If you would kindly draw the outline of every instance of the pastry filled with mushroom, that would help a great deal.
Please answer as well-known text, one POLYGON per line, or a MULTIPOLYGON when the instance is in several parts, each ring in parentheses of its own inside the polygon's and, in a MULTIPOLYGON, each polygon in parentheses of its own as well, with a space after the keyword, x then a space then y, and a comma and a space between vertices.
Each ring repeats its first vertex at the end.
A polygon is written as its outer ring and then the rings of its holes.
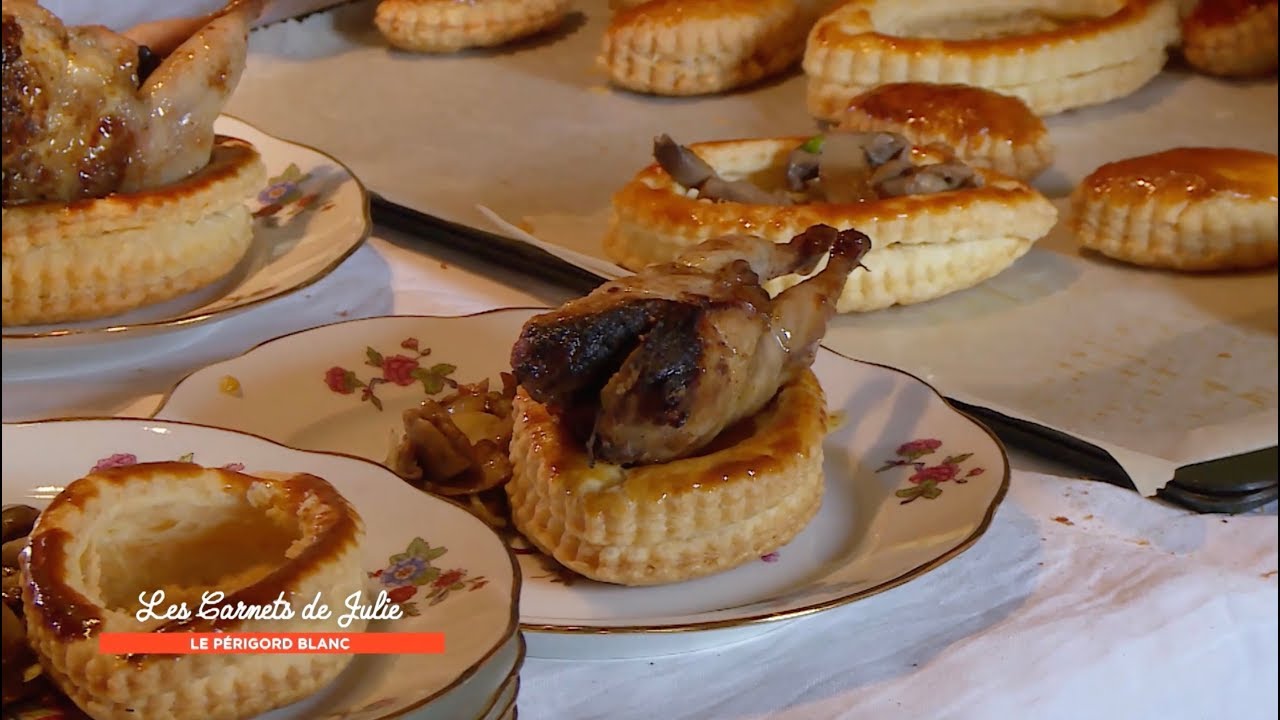
POLYGON ((726 570, 787 544, 810 521, 822 501, 822 444, 828 427, 823 392, 810 367, 843 286, 872 245, 863 233, 818 225, 781 244, 742 234, 704 242, 673 261, 606 284, 587 296, 527 321, 512 351, 512 368, 517 381, 511 454, 513 477, 506 486, 515 527, 535 546, 571 570, 600 581, 629 585, 670 583, 726 570), (822 262, 826 269, 773 298, 761 283, 788 273, 811 273, 822 262))
MULTIPOLYGON (((654 140, 654 163, 642 170, 613 196, 611 222, 603 244, 610 259, 633 271, 670 261, 708 239, 732 233, 748 233, 782 244, 815 224, 864 230, 876 243, 863 261, 870 272, 850 276, 837 301, 838 312, 857 312, 931 300, 977 284, 1007 269, 1054 226, 1058 214, 1048 199, 1022 181, 967 164, 942 145, 918 146, 894 132, 835 130, 819 136, 731 140, 681 145, 665 135, 654 140)), ((790 272, 766 281, 765 288, 774 295, 806 276, 790 272)))

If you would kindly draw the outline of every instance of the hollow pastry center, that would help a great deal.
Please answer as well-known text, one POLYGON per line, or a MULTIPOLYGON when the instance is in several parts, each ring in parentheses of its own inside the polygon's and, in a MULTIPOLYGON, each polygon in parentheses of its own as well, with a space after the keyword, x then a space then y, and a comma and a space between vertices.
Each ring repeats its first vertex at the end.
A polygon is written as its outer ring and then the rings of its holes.
POLYGON ((948 41, 989 40, 1053 32, 1106 17, 1120 10, 1124 3, 1115 0, 1107 2, 1058 2, 1024 3, 1024 7, 1010 7, 1006 4, 988 2, 968 4, 945 2, 930 3, 921 10, 912 10, 909 14, 893 12, 898 17, 886 17, 877 26, 882 33, 893 36, 943 40, 948 41))
POLYGON ((132 614, 139 608, 139 593, 165 592, 164 606, 181 602, 198 607, 202 593, 216 590, 228 594, 257 582, 296 556, 293 546, 305 537, 299 520, 272 506, 268 493, 251 487, 246 493, 223 493, 214 498, 205 495, 200 506, 177 503, 121 503, 122 509, 98 521, 100 527, 80 558, 87 596, 97 596, 103 607, 132 614))

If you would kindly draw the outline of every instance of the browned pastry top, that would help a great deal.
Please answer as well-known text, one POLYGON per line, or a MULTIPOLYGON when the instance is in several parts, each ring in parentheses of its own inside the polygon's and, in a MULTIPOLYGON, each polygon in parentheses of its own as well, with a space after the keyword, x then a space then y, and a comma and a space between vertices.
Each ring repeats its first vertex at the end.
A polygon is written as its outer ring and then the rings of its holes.
POLYGON ((1019 99, 970 85, 904 82, 881 85, 859 95, 850 102, 849 110, 856 109, 870 117, 911 127, 930 134, 941 134, 955 141, 975 135, 985 135, 1019 144, 1036 142, 1047 133, 1044 122, 1019 99))
POLYGON ((795 0, 652 0, 618 11, 611 20, 611 28, 641 22, 657 27, 672 27, 691 20, 716 20, 745 13, 769 13, 773 11, 788 11, 795 0))
POLYGON ((1108 197, 1120 202, 1137 202, 1152 198, 1203 198, 1216 194, 1225 194, 1272 201, 1277 199, 1277 155, 1242 149, 1191 147, 1180 148, 1110 163, 1099 168, 1084 180, 1084 188, 1087 192, 1108 197))

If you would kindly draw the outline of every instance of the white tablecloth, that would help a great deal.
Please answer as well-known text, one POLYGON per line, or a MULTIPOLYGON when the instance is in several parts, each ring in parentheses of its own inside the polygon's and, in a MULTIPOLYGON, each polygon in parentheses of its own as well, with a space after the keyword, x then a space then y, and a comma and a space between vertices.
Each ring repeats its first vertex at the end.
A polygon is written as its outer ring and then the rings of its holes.
MULTIPOLYGON (((986 536, 955 561, 893 591, 803 620, 745 644, 669 659, 603 662, 527 661, 519 709, 527 720, 822 718, 1123 718, 1127 720, 1272 719, 1277 715, 1277 524, 1274 507, 1242 517, 1198 516, 1108 485, 1036 472, 1046 465, 1016 457, 1011 490, 986 536)), ((479 270, 475 262, 444 252, 423 253, 412 240, 382 233, 328 278, 303 292, 217 324, 184 347, 128 369, 99 372, 88 368, 69 377, 3 386, 5 421, 66 414, 146 413, 174 379, 203 364, 231 356, 275 335, 349 317, 397 313, 461 314, 501 306, 546 304, 564 297, 559 291, 507 273, 479 270)))
MULTIPOLYGON (((1011 489, 987 534, 971 549, 936 571, 886 593, 802 620, 745 644, 673 658, 607 662, 527 661, 519 706, 526 720, 646 719, 999 718, 1122 718, 1127 720, 1272 719, 1277 716, 1277 525, 1275 505, 1239 518, 1195 515, 1108 485, 1060 476, 1067 471, 1015 454, 1011 489)), ((97 369, 96 362, 123 347, 85 353, 82 367, 55 379, 3 384, 4 421, 67 415, 148 414, 161 393, 187 372, 285 333, 351 317, 401 313, 463 314, 498 307, 554 304, 564 293, 509 273, 481 269, 471 260, 437 249, 425 255, 415 241, 382 232, 329 277, 303 292, 181 336, 150 341, 151 356, 123 369, 97 369)), ((118 27, 142 19, 143 0, 117 7, 108 19, 118 27)), ((79 0, 55 3, 99 16, 102 9, 79 0)), ((216 6, 214 0, 183 0, 182 8, 216 6)))

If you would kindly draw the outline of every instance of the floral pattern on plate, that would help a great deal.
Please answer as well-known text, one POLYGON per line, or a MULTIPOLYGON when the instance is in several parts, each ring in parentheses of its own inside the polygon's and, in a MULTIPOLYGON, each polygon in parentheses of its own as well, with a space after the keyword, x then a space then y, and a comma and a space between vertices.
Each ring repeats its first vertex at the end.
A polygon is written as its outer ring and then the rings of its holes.
POLYGON ((907 479, 910 486, 894 492, 904 505, 921 498, 932 500, 942 495, 941 483, 951 481, 957 484, 965 484, 972 478, 982 475, 986 470, 982 467, 973 467, 961 475, 961 465, 973 456, 971 452, 947 455, 935 465, 930 465, 921 459, 934 454, 942 448, 942 441, 934 438, 925 438, 910 441, 899 446, 894 454, 898 457, 887 461, 875 472, 879 473, 901 467, 911 467, 914 471, 907 479))
MULTIPOLYGON (((137 455, 130 453, 113 453, 112 455, 99 459, 95 465, 91 468, 90 473, 111 468, 132 466, 140 463, 137 455)), ((223 465, 221 469, 237 472, 242 472, 245 468, 244 464, 236 462, 223 465)), ((186 463, 195 463, 195 453, 187 453, 177 458, 175 462, 186 463)))
POLYGON ((280 174, 269 179, 267 187, 258 194, 257 199, 263 205, 252 214, 270 228, 280 227, 314 206, 319 197, 312 186, 316 177, 334 169, 328 166, 321 166, 311 169, 304 173, 296 163, 290 163, 280 174))
MULTIPOLYGON (((846 603, 923 574, 959 553, 983 533, 1007 487, 1008 471, 1000 445, 986 429, 955 410, 932 388, 909 375, 819 349, 813 365, 833 416, 845 419, 833 426, 824 443, 825 490, 819 511, 788 545, 719 575, 668 585, 626 588, 586 580, 504 532, 525 573, 520 606, 532 657, 636 657, 686 651, 766 632, 761 621, 780 619, 846 603), (963 492, 948 489, 947 502, 915 502, 963 480, 963 492)), ((384 366, 388 356, 403 355, 424 370, 435 364, 456 365, 458 382, 474 382, 509 372, 509 349, 535 310, 502 310, 466 317, 389 316, 336 323, 266 343, 243 356, 206 368, 185 379, 170 395, 159 416, 240 429, 292 445, 343 452, 381 463, 387 458, 388 436, 398 440, 404 428, 399 414, 425 400, 421 383, 384 366), (386 411, 360 411, 359 388, 321 384, 326 379, 341 380, 347 368, 363 383, 382 377, 374 388, 386 411), (233 399, 217 392, 217 379, 231 373, 254 391, 233 399), (433 348, 429 357, 419 357, 426 344, 433 348), (416 337, 417 348, 401 344, 416 337), (403 387, 385 378, 400 377, 403 387)), ((428 535, 433 540, 458 553, 462 548, 428 535)), ((446 602, 436 607, 451 608, 466 602, 446 602)))
POLYGON ((489 582, 484 576, 468 577, 469 571, 464 568, 454 568, 443 571, 433 563, 447 553, 448 549, 442 546, 433 547, 421 537, 415 537, 404 552, 390 556, 387 567, 369 573, 369 577, 378 581, 387 592, 389 599, 403 610, 406 616, 421 615, 415 597, 430 606, 438 604, 455 592, 463 591, 470 592, 483 588, 489 582))
POLYGON ((332 392, 340 394, 352 394, 359 388, 361 402, 368 402, 379 411, 383 410, 383 403, 376 390, 379 385, 389 383, 403 388, 420 382, 424 393, 434 396, 446 388, 457 388, 457 382, 450 376, 457 370, 453 364, 437 363, 427 366, 422 361, 433 353, 429 347, 422 347, 418 338, 410 337, 401 341, 399 346, 400 352, 385 354, 370 346, 365 347, 364 365, 377 368, 379 372, 366 380, 360 378, 355 371, 339 366, 330 367, 325 373, 324 382, 332 392))

